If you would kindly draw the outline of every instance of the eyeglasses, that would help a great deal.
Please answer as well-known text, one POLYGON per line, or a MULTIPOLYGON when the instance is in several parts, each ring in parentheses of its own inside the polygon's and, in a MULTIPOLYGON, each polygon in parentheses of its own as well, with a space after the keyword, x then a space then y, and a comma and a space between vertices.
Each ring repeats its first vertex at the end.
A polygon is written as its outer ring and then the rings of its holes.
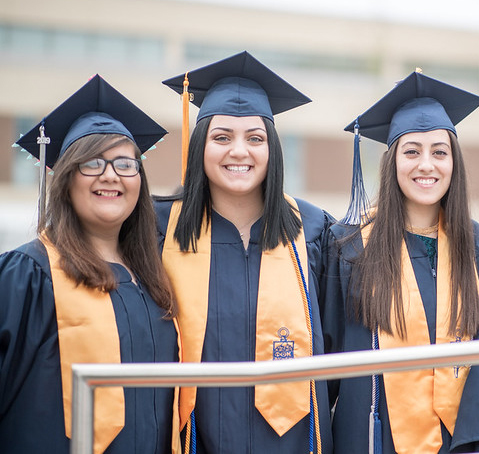
POLYGON ((131 177, 136 176, 139 172, 141 161, 137 159, 129 158, 119 157, 112 160, 106 160, 102 158, 96 158, 80 164, 78 166, 80 173, 86 176, 99 176, 104 173, 108 164, 111 164, 113 169, 118 176, 127 177, 131 177))

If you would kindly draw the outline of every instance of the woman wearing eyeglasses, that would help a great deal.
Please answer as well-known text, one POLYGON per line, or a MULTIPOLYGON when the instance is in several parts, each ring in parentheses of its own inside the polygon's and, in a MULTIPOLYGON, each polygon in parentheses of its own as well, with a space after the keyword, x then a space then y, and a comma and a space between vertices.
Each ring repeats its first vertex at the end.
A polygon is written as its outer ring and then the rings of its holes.
MULTIPOLYGON (((51 143, 47 147, 46 163, 54 168, 46 213, 39 222, 38 239, 0 256, 0 445, 2 454, 66 454, 70 452, 71 423, 71 363, 174 362, 178 358, 176 333, 172 318, 176 310, 170 287, 157 253, 155 217, 140 156, 167 132, 97 76, 41 122, 51 143)), ((94 453, 130 454, 135 452, 163 454, 171 452, 174 391, 168 388, 124 388, 99 388, 95 393, 94 453)), ((36 156, 38 127, 18 141, 21 146, 36 156)))

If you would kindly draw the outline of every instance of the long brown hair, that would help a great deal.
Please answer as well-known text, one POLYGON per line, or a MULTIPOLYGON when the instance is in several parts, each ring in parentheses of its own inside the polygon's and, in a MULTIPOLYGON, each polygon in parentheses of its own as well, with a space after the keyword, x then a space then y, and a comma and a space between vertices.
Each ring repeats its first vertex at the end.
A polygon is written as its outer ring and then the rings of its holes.
MULTIPOLYGON (((38 230, 40 234, 44 232, 59 252, 61 259, 61 266, 67 275, 77 283, 104 291, 111 291, 117 287, 116 279, 108 263, 103 260, 88 241, 79 219, 72 205, 69 191, 73 177, 78 170, 78 164, 99 156, 106 151, 126 142, 133 144, 136 157, 140 159, 141 153, 135 143, 125 136, 113 134, 92 134, 79 139, 70 146, 67 151, 58 161, 54 167, 54 175, 49 189, 46 213, 39 223, 38 230)), ((119 248, 125 263, 139 279, 159 306, 167 311, 168 316, 176 315, 176 305, 170 284, 159 257, 156 227, 156 219, 143 166, 139 166, 141 182, 138 201, 133 211, 123 224, 119 234, 119 248)))
MULTIPOLYGON (((382 156, 380 171, 380 184, 375 212, 372 220, 373 224, 367 245, 357 260, 357 266, 353 267, 350 292, 359 296, 352 299, 355 317, 371 330, 379 328, 389 334, 393 334, 391 323, 391 303, 393 305, 397 323, 396 330, 401 338, 407 337, 401 285, 401 248, 406 224, 405 199, 397 180, 396 157, 398 140, 382 156)), ((476 280, 474 233, 470 214, 465 167, 461 150, 455 134, 449 133, 453 159, 453 169, 450 187, 440 202, 444 212, 445 230, 449 240, 451 281, 451 298, 449 335, 475 336, 479 328, 479 298, 476 280), (459 294, 461 299, 461 310, 458 303, 459 294)))

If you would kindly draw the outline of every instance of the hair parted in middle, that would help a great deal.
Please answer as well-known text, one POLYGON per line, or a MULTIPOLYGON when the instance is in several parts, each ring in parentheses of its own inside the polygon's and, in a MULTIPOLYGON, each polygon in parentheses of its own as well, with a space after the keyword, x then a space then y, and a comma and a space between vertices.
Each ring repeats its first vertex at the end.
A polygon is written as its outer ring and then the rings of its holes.
MULTIPOLYGON (((83 137, 74 142, 54 166, 54 175, 49 188, 47 208, 44 217, 39 222, 38 233, 46 235, 60 253, 62 270, 77 283, 104 291, 110 291, 117 286, 115 277, 108 263, 99 256, 87 239, 80 221, 71 203, 70 190, 74 175, 78 171, 78 164, 100 156, 106 151, 128 142, 134 146, 136 159, 140 159, 141 153, 136 144, 126 136, 115 134, 92 134, 83 137)), ((161 263, 157 247, 156 219, 143 166, 141 164, 139 172, 141 183, 138 201, 133 211, 123 224, 119 234, 119 246, 124 262, 141 281, 157 304, 167 311, 168 316, 176 314, 176 305, 169 281, 161 263)))
MULTIPOLYGON (((401 249, 406 223, 405 197, 399 186, 396 165, 398 138, 382 156, 380 168, 380 183, 376 204, 372 217, 373 226, 370 233, 367 245, 357 259, 358 266, 354 267, 349 291, 353 296, 353 310, 356 318, 373 332, 377 327, 389 334, 393 333, 391 322, 391 303, 395 313, 398 326, 395 327, 401 337, 406 339, 405 317, 401 287, 401 249)), ((462 153, 456 136, 449 131, 453 161, 453 170, 449 189, 441 200, 441 207, 444 212, 445 229, 449 240, 451 272, 451 300, 449 334, 462 336, 466 335, 474 336, 479 328, 479 297, 476 282, 475 248, 473 227, 470 214, 466 172, 462 153), (457 304, 460 295, 461 305, 457 304)))
MULTIPOLYGON (((196 252, 196 243, 200 236, 202 221, 205 214, 208 224, 211 216, 211 197, 208 180, 204 168, 204 157, 205 145, 209 127, 212 117, 206 117, 198 122, 192 133, 190 140, 187 167, 184 185, 183 202, 174 236, 178 242, 182 251, 192 250, 196 252)), ((284 197, 284 179, 283 156, 280 140, 274 125, 269 119, 261 117, 265 125, 268 140, 269 154, 267 174, 262 186, 264 201, 264 211, 262 222, 261 246, 263 250, 274 249, 281 241, 284 245, 297 238, 301 228, 301 222, 294 209, 284 197)))

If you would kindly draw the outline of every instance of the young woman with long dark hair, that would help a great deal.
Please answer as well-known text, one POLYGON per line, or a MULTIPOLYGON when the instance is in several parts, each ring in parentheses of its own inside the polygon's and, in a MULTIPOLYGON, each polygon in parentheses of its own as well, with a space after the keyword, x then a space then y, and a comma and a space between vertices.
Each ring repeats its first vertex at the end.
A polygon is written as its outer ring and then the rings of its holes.
MULTIPOLYGON (((273 115, 310 101, 249 54, 245 52, 187 74, 187 79, 200 111, 190 140, 183 194, 176 202, 158 200, 155 204, 163 247, 162 258, 179 302, 179 328, 182 335, 182 360, 187 362, 277 360, 325 353, 325 346, 321 327, 319 278, 322 271, 321 246, 324 232, 332 220, 328 214, 306 202, 286 196, 283 191, 283 157, 279 138, 275 129, 273 115)), ((321 452, 332 453, 327 389, 324 382, 306 382, 243 388, 183 388, 180 392, 180 414, 186 452, 217 453, 321 452)), ((164 83, 181 92, 185 77, 181 75, 164 83)))
MULTIPOLYGON (((477 271, 479 243, 479 225, 471 220, 465 166, 454 126, 479 105, 479 97, 418 73, 412 73, 346 129, 387 144, 388 149, 383 155, 380 168, 380 184, 376 202, 370 211, 362 213, 361 223, 356 225, 337 224, 330 229, 326 288, 328 313, 344 324, 337 331, 336 348, 350 351, 466 341, 475 338, 479 328, 479 301, 477 271)), ((342 380, 331 385, 337 398, 333 424, 335 452, 430 453, 479 452, 479 434, 475 416, 479 403, 479 375, 475 367, 451 367, 394 373, 342 380)))
MULTIPOLYGON (((177 334, 172 319, 177 310, 170 283, 159 259, 154 212, 140 156, 167 132, 97 75, 83 87, 40 123, 49 139, 46 161, 55 170, 48 191, 47 209, 38 226, 38 239, 0 256, 0 430, 1 450, 3 454, 50 453, 66 454, 70 452, 71 422, 71 367, 72 363, 171 362, 178 360, 177 334)), ((174 389, 118 388, 96 389, 94 453, 129 454, 136 452, 164 454, 172 452, 174 389)), ((17 142, 34 155, 38 155, 38 126, 17 142)))

